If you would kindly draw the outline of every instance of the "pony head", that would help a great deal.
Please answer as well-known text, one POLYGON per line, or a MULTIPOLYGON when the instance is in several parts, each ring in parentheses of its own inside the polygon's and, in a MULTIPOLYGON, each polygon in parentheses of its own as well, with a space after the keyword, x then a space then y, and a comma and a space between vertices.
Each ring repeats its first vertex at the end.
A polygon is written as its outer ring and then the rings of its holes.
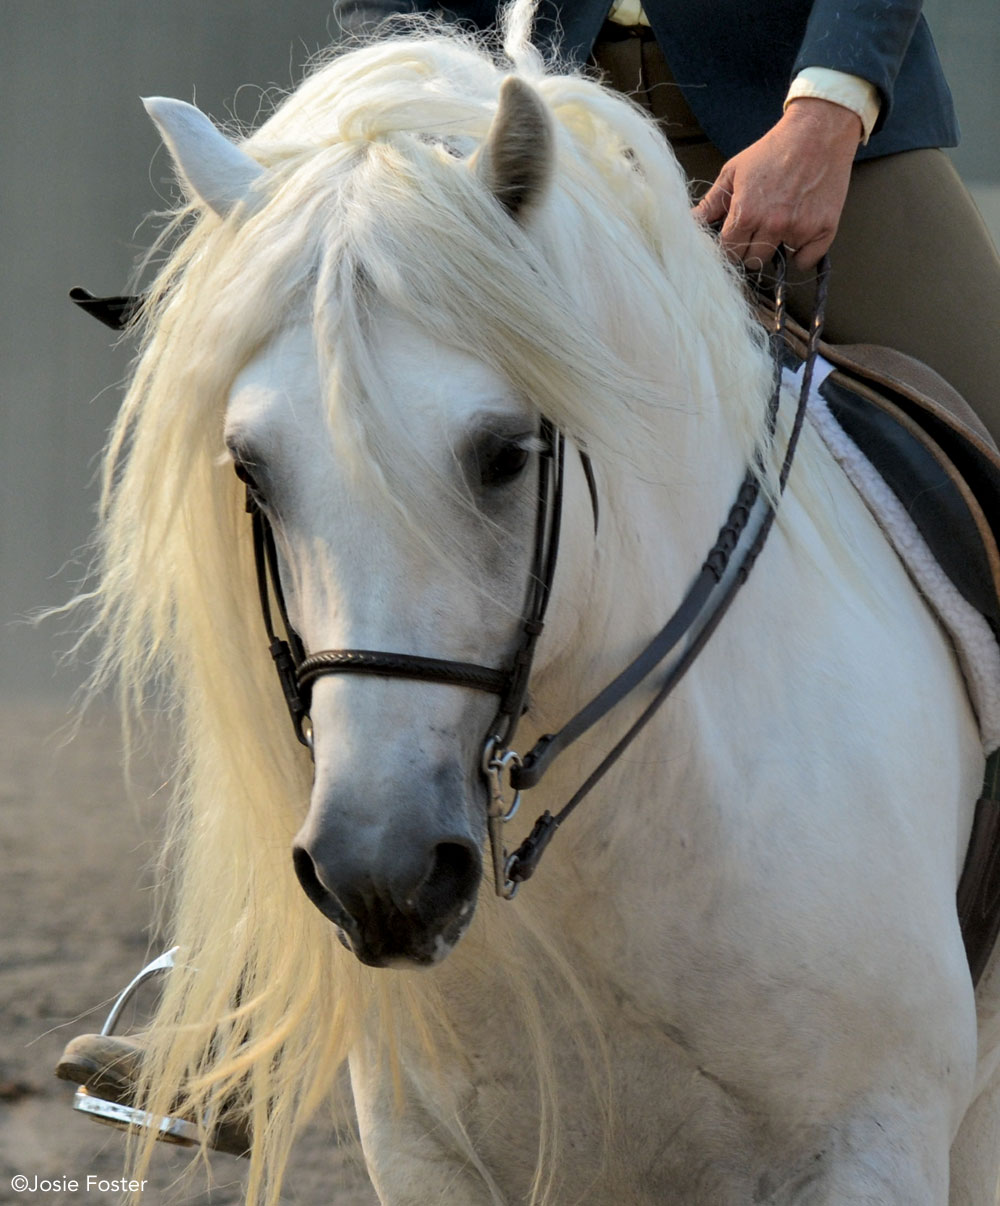
MULTIPOLYGON (((236 146, 193 106, 161 98, 147 100, 198 220, 153 291, 148 341, 120 430, 136 415, 129 460, 166 425, 174 454, 190 458, 174 479, 175 506, 160 513, 163 540, 196 530, 200 568, 233 534, 239 496, 233 465, 254 492, 275 534, 290 617, 307 650, 372 649, 505 667, 514 653, 530 568, 536 454, 542 413, 578 443, 640 461, 643 417, 714 394, 721 370, 704 343, 705 314, 746 334, 742 309, 718 304, 727 284, 718 256, 690 218, 681 176, 643 120, 586 80, 546 76, 538 64, 515 76, 459 40, 428 38, 374 45, 318 70, 251 138, 236 146), (195 477, 215 517, 231 508, 222 525, 196 512, 195 477), (630 421, 610 403, 625 397, 630 421)), ((481 876, 486 817, 479 756, 495 703, 464 688, 389 680, 324 677, 314 685, 311 709, 315 763, 308 812, 293 831, 294 869, 304 891, 363 961, 373 965, 434 962, 448 952, 470 921, 481 876)), ((539 650, 537 682, 571 639, 575 614, 592 587, 593 537, 583 502, 565 539, 582 550, 558 585, 563 604, 539 650)), ((190 619, 202 649, 210 616, 218 649, 234 609, 219 604, 190 619)), ((192 654, 182 696, 220 695, 220 684, 206 684, 192 654)), ((679 456, 702 432, 680 423, 659 447, 679 456)), ((155 543, 157 523, 144 499, 146 539, 155 543)), ((253 586, 235 610, 252 615, 253 586)), ((755 447, 760 419, 743 440, 755 447)), ((746 362, 729 366, 745 381, 746 362)))
MULTIPOLYGON (((510 661, 528 575, 526 550, 532 535, 532 454, 539 451, 538 415, 499 373, 470 354, 434 337, 371 289, 353 285, 368 307, 364 345, 379 380, 355 383, 317 340, 312 317, 294 310, 232 381, 222 431, 233 466, 277 537, 282 588, 295 630, 308 650, 360 647, 448 659, 510 661), (422 477, 425 493, 420 505, 443 518, 460 559, 436 556, 414 529, 413 516, 386 505, 388 475, 422 477), (351 431, 342 396, 330 400, 332 376, 336 392, 397 402, 391 424, 394 453, 373 457, 351 431)), ((342 942, 372 966, 435 963, 449 951, 470 922, 482 874, 486 818, 479 754, 495 702, 469 697, 469 688, 351 678, 318 681, 311 690, 310 743, 316 764, 309 809, 292 845, 294 868, 306 896, 337 926, 342 942)), ((541 203, 554 166, 551 119, 532 86, 513 76, 504 79, 486 138, 460 169, 486 206, 496 201, 496 223, 524 223, 541 203)), ((221 134, 206 116, 183 102, 156 97, 143 102, 162 134, 190 202, 223 221, 267 223, 273 184, 265 167, 221 134)))

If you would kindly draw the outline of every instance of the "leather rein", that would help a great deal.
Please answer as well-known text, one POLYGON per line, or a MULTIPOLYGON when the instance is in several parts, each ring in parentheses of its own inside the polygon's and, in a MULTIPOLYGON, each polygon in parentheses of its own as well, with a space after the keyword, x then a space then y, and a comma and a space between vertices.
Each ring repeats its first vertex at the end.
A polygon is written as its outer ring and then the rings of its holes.
MULTIPOLYGON (((500 704, 484 743, 481 770, 487 789, 487 815, 496 893, 509 900, 534 873, 551 837, 631 744, 690 668, 748 577, 774 523, 776 503, 759 497, 763 465, 749 466, 726 519, 699 572, 675 612, 635 659, 557 731, 543 735, 523 757, 513 747, 520 716, 526 711, 533 660, 551 596, 559 550, 566 452, 564 435, 545 417, 541 418, 533 552, 517 648, 507 667, 500 668, 404 653, 359 649, 324 650, 308 653, 287 615, 272 527, 247 486, 247 510, 251 516, 258 591, 270 651, 297 738, 312 751, 312 729, 309 714, 312 685, 327 674, 370 674, 441 683, 497 695, 500 704), (510 853, 503 843, 503 826, 517 811, 523 790, 537 786, 557 757, 639 687, 677 649, 652 700, 559 812, 543 811, 525 840, 510 853), (285 635, 277 635, 270 599, 274 599, 285 635), (744 537, 754 512, 761 516, 754 532, 744 537), (734 553, 745 543, 740 560, 731 566, 734 553)), ((778 479, 778 499, 784 491, 804 420, 825 309, 829 263, 824 256, 797 406, 778 479)), ((779 252, 772 348, 776 373, 768 410, 769 435, 775 435, 781 386, 781 356, 785 311, 784 258, 779 252)), ((142 298, 97 298, 76 289, 73 300, 109 326, 121 330, 141 306, 142 298)), ((597 529, 598 499, 592 466, 585 452, 581 452, 597 529)))

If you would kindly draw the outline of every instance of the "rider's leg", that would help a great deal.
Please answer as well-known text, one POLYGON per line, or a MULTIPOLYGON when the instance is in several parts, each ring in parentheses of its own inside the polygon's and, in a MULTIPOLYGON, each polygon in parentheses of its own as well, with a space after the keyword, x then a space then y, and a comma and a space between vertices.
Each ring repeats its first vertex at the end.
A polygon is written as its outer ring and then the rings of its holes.
MULTIPOLYGON (((925 148, 856 164, 838 232, 831 249, 832 278, 826 332, 832 343, 878 343, 911 354, 936 370, 964 396, 1000 444, 1000 259, 984 222, 947 156, 939 150, 925 148)), ((800 320, 811 304, 811 289, 802 286, 794 294, 793 311, 800 320)))
MULTIPOLYGON (((825 331, 830 342, 879 344, 901 350, 927 363, 961 392, 1000 444, 1000 258, 982 219, 945 153, 928 148, 857 163, 838 232, 831 250, 832 275, 825 331)), ((711 185, 725 159, 700 129, 649 30, 620 31, 608 26, 595 48, 595 60, 608 84, 627 93, 657 118, 691 184, 692 195, 697 198, 711 185)), ((807 323, 812 309, 814 274, 793 273, 791 312, 800 322, 807 323)))

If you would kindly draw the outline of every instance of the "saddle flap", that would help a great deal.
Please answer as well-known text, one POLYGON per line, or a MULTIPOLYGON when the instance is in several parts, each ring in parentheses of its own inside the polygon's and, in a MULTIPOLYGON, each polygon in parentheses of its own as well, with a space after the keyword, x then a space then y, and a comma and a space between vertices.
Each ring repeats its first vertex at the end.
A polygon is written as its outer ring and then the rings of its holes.
MULTIPOLYGON (((995 536, 977 496, 950 457, 916 420, 881 392, 837 370, 823 384, 819 391, 837 422, 861 450, 899 500, 945 573, 965 599, 1000 632, 1000 559, 995 536)), ((1000 483, 998 479, 995 505, 1000 503, 1000 483)))
MULTIPOLYGON (((836 367, 819 390, 836 420, 883 477, 907 511, 946 574, 964 598, 1000 632, 1000 451, 979 419, 955 389, 929 367, 903 353, 872 345, 836 345, 820 342, 820 354, 836 367)), ((786 319, 785 344, 796 361, 804 358, 808 333, 791 319, 786 319)), ((758 309, 764 324, 773 327, 773 311, 763 302, 758 309)))

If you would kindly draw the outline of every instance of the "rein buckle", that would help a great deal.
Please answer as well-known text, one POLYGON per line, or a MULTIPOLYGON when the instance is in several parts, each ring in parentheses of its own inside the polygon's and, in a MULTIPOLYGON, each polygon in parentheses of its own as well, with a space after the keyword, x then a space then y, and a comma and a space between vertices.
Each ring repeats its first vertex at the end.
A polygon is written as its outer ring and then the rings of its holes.
POLYGON ((512 900, 520 886, 509 878, 508 871, 510 860, 503 839, 503 825, 514 817, 520 807, 521 791, 513 787, 512 780, 514 772, 521 768, 522 760, 517 751, 502 747, 498 735, 491 735, 485 744, 482 761, 482 771, 488 786, 487 825, 490 842, 496 894, 503 899, 512 900), (513 789, 513 798, 508 798, 508 789, 513 789))

